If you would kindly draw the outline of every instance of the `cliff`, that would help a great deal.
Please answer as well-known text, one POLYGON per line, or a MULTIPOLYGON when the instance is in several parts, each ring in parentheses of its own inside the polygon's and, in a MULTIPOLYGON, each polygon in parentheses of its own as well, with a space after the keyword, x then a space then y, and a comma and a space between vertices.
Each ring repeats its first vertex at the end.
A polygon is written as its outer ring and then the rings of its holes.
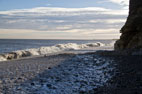
POLYGON ((119 50, 132 49, 141 49, 142 47, 142 0, 130 0, 129 11, 129 15, 125 24, 120 31, 122 34, 119 40, 117 41, 116 42, 114 46, 115 48, 115 50, 119 50))

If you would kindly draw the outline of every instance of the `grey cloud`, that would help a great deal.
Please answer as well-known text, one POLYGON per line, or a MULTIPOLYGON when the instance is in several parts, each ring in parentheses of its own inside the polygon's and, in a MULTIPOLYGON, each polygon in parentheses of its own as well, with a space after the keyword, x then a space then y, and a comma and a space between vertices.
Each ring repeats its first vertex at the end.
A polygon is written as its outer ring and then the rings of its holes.
POLYGON ((128 14, 119 14, 121 13, 116 14, 115 10, 107 10, 104 9, 103 11, 101 10, 91 10, 93 9, 87 10, 82 10, 84 9, 78 10, 67 10, 69 11, 62 9, 64 10, 59 10, 55 11, 54 9, 53 12, 51 7, 51 9, 48 13, 48 11, 44 12, 46 9, 46 7, 43 11, 41 10, 40 12, 36 10, 34 12, 29 9, 29 10, 21 10, 11 12, 11 11, 4 12, 0 12, 0 29, 27 29, 43 31, 63 31, 75 29, 101 29, 99 28, 103 29, 116 28, 116 29, 121 27, 124 23, 123 22, 117 23, 111 23, 103 22, 103 20, 112 19, 126 19, 127 15, 128 14), (88 22, 91 20, 96 20, 96 23, 88 22), (98 19, 102 20, 101 22, 97 21, 98 19))

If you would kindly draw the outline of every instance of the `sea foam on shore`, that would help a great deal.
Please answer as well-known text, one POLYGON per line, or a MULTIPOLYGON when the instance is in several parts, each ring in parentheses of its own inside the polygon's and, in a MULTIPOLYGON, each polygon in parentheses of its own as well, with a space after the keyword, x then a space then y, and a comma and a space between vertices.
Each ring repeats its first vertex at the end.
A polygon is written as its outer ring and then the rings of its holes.
POLYGON ((54 46, 44 47, 30 49, 22 50, 14 51, 9 53, 1 54, 0 57, 0 61, 5 61, 13 59, 17 59, 23 57, 34 56, 41 55, 45 55, 50 53, 54 53, 62 51, 76 50, 86 48, 93 47, 97 47, 104 46, 105 44, 98 42, 96 43, 92 43, 80 44, 72 43, 62 44, 58 44, 54 46))

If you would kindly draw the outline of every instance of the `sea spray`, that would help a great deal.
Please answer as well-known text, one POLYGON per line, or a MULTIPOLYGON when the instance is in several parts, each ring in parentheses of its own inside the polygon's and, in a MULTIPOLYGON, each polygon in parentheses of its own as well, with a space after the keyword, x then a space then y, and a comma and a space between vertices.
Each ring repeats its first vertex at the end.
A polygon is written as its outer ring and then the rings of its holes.
POLYGON ((7 60, 4 56, 0 55, 0 61, 6 61, 7 60))
POLYGON ((8 60, 17 59, 19 58, 31 56, 44 55, 51 53, 54 53, 63 51, 76 50, 86 48, 93 47, 97 47, 104 46, 104 44, 99 42, 95 43, 91 43, 83 44, 70 43, 64 44, 58 44, 54 46, 45 47, 35 48, 30 49, 22 50, 15 51, 1 55, 0 56, 0 61, 4 61, 8 60))

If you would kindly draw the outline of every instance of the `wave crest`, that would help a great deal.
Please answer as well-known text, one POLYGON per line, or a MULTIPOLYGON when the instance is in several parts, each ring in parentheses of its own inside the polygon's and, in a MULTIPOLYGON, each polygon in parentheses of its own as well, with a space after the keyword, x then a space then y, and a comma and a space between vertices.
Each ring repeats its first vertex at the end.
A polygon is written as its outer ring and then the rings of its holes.
POLYGON ((36 48, 31 49, 21 50, 16 51, 5 54, 0 55, 0 61, 4 61, 14 59, 18 59, 18 58, 31 56, 44 55, 51 53, 54 53, 62 51, 75 50, 86 48, 93 47, 97 47, 104 46, 104 44, 99 42, 95 43, 91 43, 81 44, 72 43, 62 44, 58 44, 54 46, 45 47, 41 47, 36 49, 36 48))

